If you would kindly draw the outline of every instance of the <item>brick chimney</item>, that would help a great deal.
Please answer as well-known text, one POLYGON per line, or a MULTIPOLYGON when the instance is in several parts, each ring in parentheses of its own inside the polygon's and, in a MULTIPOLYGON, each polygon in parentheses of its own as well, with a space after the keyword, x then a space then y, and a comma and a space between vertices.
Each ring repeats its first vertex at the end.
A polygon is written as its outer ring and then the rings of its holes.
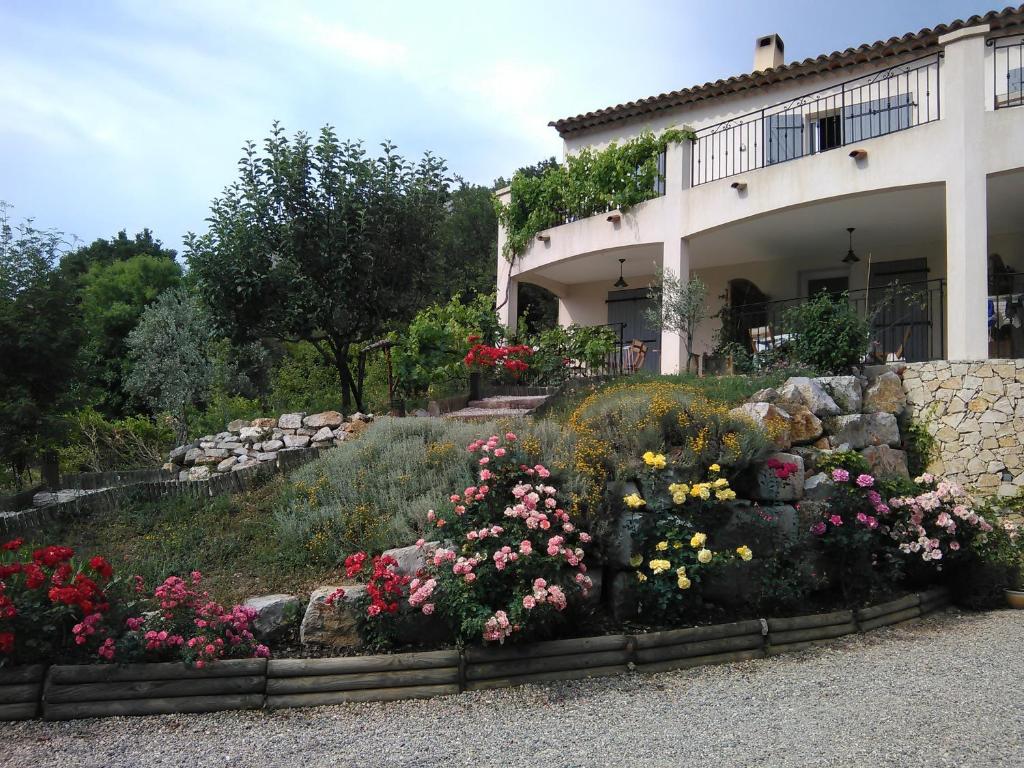
POLYGON ((775 33, 758 38, 755 44, 753 71, 757 72, 776 67, 784 64, 784 44, 782 38, 775 33))

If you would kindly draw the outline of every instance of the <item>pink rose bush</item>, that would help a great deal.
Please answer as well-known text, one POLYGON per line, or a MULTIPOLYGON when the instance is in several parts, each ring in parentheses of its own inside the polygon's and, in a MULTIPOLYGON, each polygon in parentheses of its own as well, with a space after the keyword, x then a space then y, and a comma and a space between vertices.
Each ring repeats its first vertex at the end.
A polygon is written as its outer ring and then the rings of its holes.
POLYGON ((923 489, 918 495, 897 497, 889 500, 892 519, 889 534, 903 553, 934 565, 965 552, 976 539, 993 531, 992 525, 972 507, 972 503, 960 486, 927 473, 914 480, 923 489))
POLYGON ((572 598, 586 594, 592 585, 586 569, 584 546, 592 540, 586 532, 580 531, 564 508, 557 489, 549 482, 552 473, 542 464, 530 465, 519 449, 517 436, 510 432, 501 437, 496 435, 469 443, 466 451, 477 456, 478 483, 450 496, 448 509, 427 512, 426 525, 443 543, 432 554, 424 571, 409 583, 408 605, 429 615, 436 609, 449 623, 457 637, 466 641, 502 642, 544 635, 561 619, 572 598))

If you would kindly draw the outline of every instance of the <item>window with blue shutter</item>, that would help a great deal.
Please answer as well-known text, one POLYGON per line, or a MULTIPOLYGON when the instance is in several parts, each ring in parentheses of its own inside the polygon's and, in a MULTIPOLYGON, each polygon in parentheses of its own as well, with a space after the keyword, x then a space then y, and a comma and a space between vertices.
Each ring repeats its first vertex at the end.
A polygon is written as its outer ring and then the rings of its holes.
POLYGON ((782 113, 765 117, 766 146, 765 161, 766 165, 774 164, 799 157, 805 155, 804 134, 804 121, 802 116, 798 114, 782 113))

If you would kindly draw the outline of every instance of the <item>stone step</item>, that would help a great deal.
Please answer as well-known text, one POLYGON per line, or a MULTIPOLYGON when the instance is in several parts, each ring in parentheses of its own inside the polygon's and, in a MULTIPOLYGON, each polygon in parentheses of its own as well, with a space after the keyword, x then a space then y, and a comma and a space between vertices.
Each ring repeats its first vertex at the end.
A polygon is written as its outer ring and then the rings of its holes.
POLYGON ((520 418, 528 416, 532 410, 523 408, 498 408, 490 407, 484 408, 468 407, 463 409, 443 414, 443 418, 477 422, 481 422, 507 418, 520 418))
POLYGON ((471 400, 468 404, 468 408, 481 409, 495 409, 499 410, 516 409, 533 410, 540 406, 548 400, 548 396, 541 395, 535 396, 518 396, 503 395, 489 397, 479 400, 471 400))

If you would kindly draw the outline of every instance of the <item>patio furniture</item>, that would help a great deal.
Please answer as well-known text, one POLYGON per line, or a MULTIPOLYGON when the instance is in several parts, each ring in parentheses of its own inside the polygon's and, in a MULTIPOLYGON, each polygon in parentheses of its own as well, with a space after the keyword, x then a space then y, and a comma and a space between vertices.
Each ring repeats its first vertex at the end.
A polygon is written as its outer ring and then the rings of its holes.
POLYGON ((646 344, 639 340, 633 340, 628 349, 627 362, 627 373, 635 373, 643 368, 648 349, 646 344))

